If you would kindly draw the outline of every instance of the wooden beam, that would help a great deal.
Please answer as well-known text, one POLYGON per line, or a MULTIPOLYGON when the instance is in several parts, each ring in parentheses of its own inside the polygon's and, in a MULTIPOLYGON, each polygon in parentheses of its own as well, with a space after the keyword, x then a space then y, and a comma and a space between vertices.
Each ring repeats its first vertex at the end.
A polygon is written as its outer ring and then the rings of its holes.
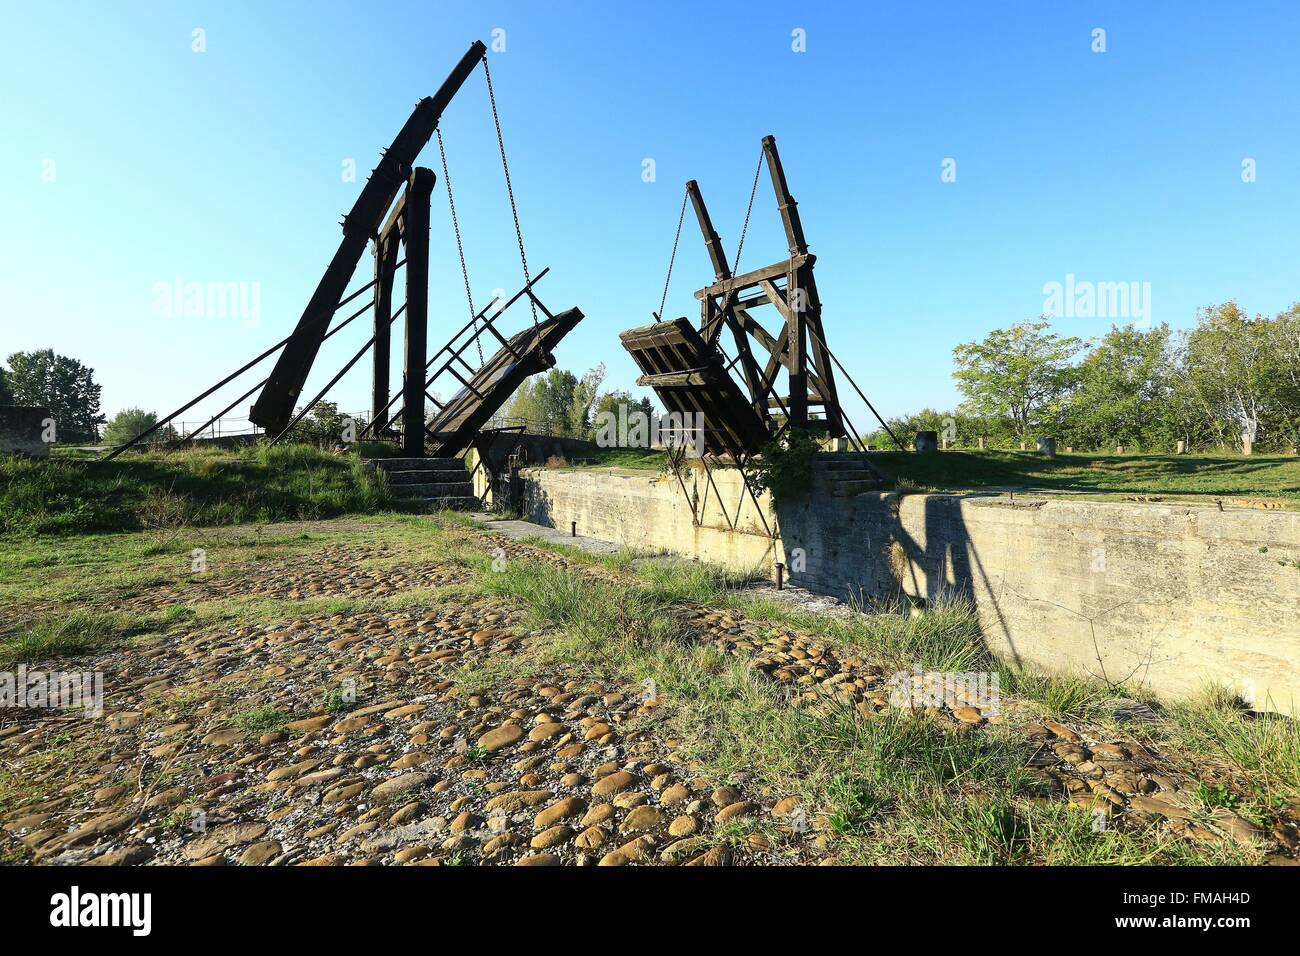
POLYGON ((636 381, 637 386, 658 387, 712 386, 718 383, 719 379, 716 370, 705 367, 677 372, 670 372, 642 375, 636 381))
POLYGON ((430 198, 436 178, 432 170, 418 166, 410 176, 404 214, 404 239, 407 255, 406 278, 406 308, 403 395, 403 453, 409 457, 423 457, 425 452, 425 374, 426 366, 429 258, 430 198))
POLYGON ((375 338, 372 369, 372 429, 378 432, 386 428, 388 423, 387 411, 391 401, 390 390, 390 363, 392 307, 392 294, 399 243, 395 238, 386 241, 377 238, 374 243, 374 300, 373 315, 375 338))
POLYGON ((779 278, 788 274, 792 267, 796 269, 815 261, 815 255, 809 254, 796 256, 713 284, 694 293, 697 300, 709 296, 719 296, 731 292, 758 285, 761 280, 779 278))
POLYGON ((691 200, 717 280, 721 281, 730 277, 730 270, 721 246, 721 241, 712 224, 711 217, 703 200, 697 181, 692 179, 686 183, 687 192, 691 200))
POLYGON ((787 238, 789 250, 792 257, 807 253, 807 245, 800 218, 797 211, 797 204, 790 193, 777 148, 775 138, 769 134, 763 138, 763 150, 766 157, 770 175, 787 238))

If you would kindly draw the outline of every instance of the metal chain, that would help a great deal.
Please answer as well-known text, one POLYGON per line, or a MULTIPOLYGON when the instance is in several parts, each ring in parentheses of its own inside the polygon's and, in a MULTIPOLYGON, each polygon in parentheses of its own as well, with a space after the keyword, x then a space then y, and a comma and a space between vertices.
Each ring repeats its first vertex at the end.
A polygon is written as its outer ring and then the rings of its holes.
POLYGON ((684 214, 689 194, 688 190, 684 190, 672 251, 669 262, 659 310, 655 317, 656 322, 661 321, 663 316, 672 273, 684 218, 684 214))
POLYGON ((449 201, 451 216, 469 310, 475 334, 475 340, 481 369, 484 363, 481 341, 478 335, 477 315, 473 303, 471 289, 458 221, 442 133, 439 126, 436 131, 445 184, 449 201))
POLYGON ((733 278, 737 273, 750 219, 757 188, 764 160, 764 153, 761 151, 753 182, 745 216, 732 269, 733 278))
MULTIPOLYGON (((485 55, 483 61, 485 75, 494 123, 504 170, 506 186, 519 248, 526 287, 531 282, 518 215, 499 118, 499 114, 491 80, 488 59, 485 55)), ((534 326, 538 324, 536 303, 530 294, 529 300, 534 326)))
MULTIPOLYGON (((748 227, 751 217, 753 204, 765 156, 764 152, 760 150, 760 155, 751 189, 744 220, 731 270, 733 279, 738 273, 739 265, 748 227)), ((720 307, 725 311, 735 291, 734 286, 725 293, 720 307)), ((725 358, 726 352, 721 348, 720 341, 714 344, 725 358)))

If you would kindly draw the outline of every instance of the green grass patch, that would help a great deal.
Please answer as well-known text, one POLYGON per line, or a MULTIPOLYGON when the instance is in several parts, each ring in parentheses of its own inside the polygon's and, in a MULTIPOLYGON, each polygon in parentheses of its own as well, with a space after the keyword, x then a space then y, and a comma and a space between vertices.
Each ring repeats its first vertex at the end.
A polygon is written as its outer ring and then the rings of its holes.
POLYGON ((265 706, 242 711, 235 716, 235 723, 247 735, 251 737, 259 737, 265 734, 280 730, 289 721, 289 715, 273 706, 265 706))
POLYGON ((115 646, 130 637, 162 630, 166 626, 158 619, 116 613, 82 610, 71 611, 46 615, 19 626, 16 631, 0 636, 0 668, 12 668, 23 662, 29 664, 46 660, 98 653, 115 646))
POLYGON ((1196 699, 1176 702, 1169 707, 1173 742, 1184 752, 1210 755, 1248 780, 1257 802, 1265 806, 1300 805, 1300 722, 1284 715, 1246 710, 1233 695, 1212 687, 1196 699))
POLYGON ((311 446, 292 445, 258 449, 254 457, 243 458, 211 448, 163 453, 129 453, 114 461, 0 459, 0 532, 13 535, 36 535, 176 528, 331 518, 347 514, 365 514, 397 508, 382 475, 365 468, 357 455, 335 455, 311 446))
MULTIPOLYGON (((546 673, 561 665, 579 679, 583 674, 654 689, 666 702, 656 713, 682 741, 686 758, 719 784, 743 778, 774 793, 800 795, 811 823, 806 839, 820 833, 844 863, 1107 864, 1254 862, 1251 851, 1165 840, 1152 831, 1096 830, 1089 815, 1047 795, 1044 782, 1025 767, 1035 747, 1028 739, 1000 726, 972 730, 904 711, 886 711, 869 720, 831 700, 813 707, 795 705, 783 688, 739 658, 696 640, 686 625, 681 605, 735 603, 734 578, 702 565, 650 566, 620 582, 595 582, 549 564, 516 559, 501 571, 481 573, 479 588, 524 603, 531 627, 545 631, 519 657, 461 674, 466 686, 546 673)), ((896 661, 965 666, 981 658, 970 610, 953 604, 930 615, 877 614, 852 623, 822 622, 841 642, 879 651, 896 661)), ((1058 711, 1079 706, 1078 690, 1058 690, 1058 711)), ((771 620, 784 619, 780 608, 765 606, 771 620)))
POLYGON ((944 451, 932 454, 900 452, 872 452, 869 461, 887 475, 916 489, 967 490, 1005 486, 1056 492, 1085 492, 1142 496, 1183 495, 1280 497, 1300 501, 1300 456, 1181 455, 1141 455, 1061 454, 1051 460, 1030 452, 990 451, 944 451))
POLYGON ((665 452, 645 449, 628 448, 598 448, 573 454, 573 459, 560 466, 583 470, 598 470, 619 469, 646 472, 665 472, 671 469, 665 452))

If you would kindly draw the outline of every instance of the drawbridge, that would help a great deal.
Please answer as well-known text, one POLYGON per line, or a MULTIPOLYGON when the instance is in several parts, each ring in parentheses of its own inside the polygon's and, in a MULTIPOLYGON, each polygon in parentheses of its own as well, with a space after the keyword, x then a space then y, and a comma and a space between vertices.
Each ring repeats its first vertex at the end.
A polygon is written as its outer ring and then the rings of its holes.
MULTIPOLYGON (((794 428, 842 439, 862 453, 866 449, 840 401, 836 377, 840 374, 895 441, 892 431, 828 346, 814 271, 816 257, 810 252, 795 199, 791 195, 774 136, 764 137, 735 256, 730 264, 697 181, 687 181, 659 309, 652 313, 654 323, 622 332, 620 339, 642 373, 636 384, 652 388, 669 413, 694 425, 681 427, 669 459, 685 494, 682 470, 688 445, 700 446, 708 485, 716 489, 709 469, 720 460, 738 469, 763 522, 752 471, 755 459, 794 428), (693 294, 701 306, 698 329, 685 317, 662 320, 688 202, 693 208, 714 273, 713 281, 693 294), (788 256, 762 268, 739 272, 740 261, 764 165, 768 171, 788 246, 788 256), (774 333, 757 318, 761 307, 771 307, 781 322, 774 333), (723 343, 723 332, 728 333, 736 354, 729 357, 723 343)), ((736 523, 717 496, 730 525, 736 523)), ((692 500, 696 524, 701 523, 692 500)))
POLYGON ((584 316, 576 307, 554 314, 537 295, 536 286, 550 270, 530 273, 485 44, 475 40, 434 94, 421 100, 382 156, 341 224, 343 237, 292 332, 155 424, 150 430, 107 453, 110 459, 147 440, 193 406, 225 389, 275 354, 271 370, 185 438, 193 441, 241 403, 258 393, 248 417, 276 444, 292 435, 294 429, 368 353, 371 357, 371 414, 357 437, 399 442, 403 456, 448 458, 462 454, 477 441, 484 426, 528 376, 555 366, 554 349, 584 316), (523 284, 510 298, 496 297, 476 310, 440 121, 445 110, 480 63, 483 70, 522 268, 523 284), (429 242, 432 196, 438 181, 434 169, 415 165, 421 151, 435 136, 466 297, 468 321, 429 356, 429 242), (317 392, 304 401, 303 390, 323 344, 368 312, 373 323, 370 337, 317 392), (392 328, 399 318, 404 321, 403 362, 400 390, 390 393, 392 328), (369 246, 373 260, 373 280, 351 292, 345 291, 369 246), (505 327, 510 308, 526 301, 532 324, 511 333, 505 327), (398 272, 404 270, 404 303, 393 308, 398 272), (452 398, 441 402, 435 392, 455 388, 452 398), (339 312, 360 300, 361 304, 340 320, 339 312), (485 359, 484 341, 494 350, 485 359))

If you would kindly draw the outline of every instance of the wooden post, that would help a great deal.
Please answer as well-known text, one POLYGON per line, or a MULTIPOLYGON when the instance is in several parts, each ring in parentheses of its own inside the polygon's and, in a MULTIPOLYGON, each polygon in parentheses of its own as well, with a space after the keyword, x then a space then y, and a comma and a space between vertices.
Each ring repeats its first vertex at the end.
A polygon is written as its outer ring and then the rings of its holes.
MULTIPOLYGON (((788 403, 788 414, 791 427, 803 429, 807 427, 808 415, 807 342, 807 311, 797 300, 791 303, 787 324, 789 331, 788 343, 789 365, 788 382, 789 386, 788 403)), ((787 289, 797 289, 799 285, 797 277, 799 271, 792 268, 787 277, 787 289)))
POLYGON ((391 306, 393 285, 399 244, 396 234, 374 241, 374 275, 375 279, 373 316, 375 337, 373 358, 371 434, 379 435, 387 428, 390 397, 391 306))
POLYGON ((423 457, 425 453, 425 374, 427 362, 427 324, 430 214, 430 199, 435 180, 433 170, 418 166, 411 174, 403 216, 402 235, 406 250, 406 294, 402 429, 403 433, 403 454, 409 457, 423 457))

